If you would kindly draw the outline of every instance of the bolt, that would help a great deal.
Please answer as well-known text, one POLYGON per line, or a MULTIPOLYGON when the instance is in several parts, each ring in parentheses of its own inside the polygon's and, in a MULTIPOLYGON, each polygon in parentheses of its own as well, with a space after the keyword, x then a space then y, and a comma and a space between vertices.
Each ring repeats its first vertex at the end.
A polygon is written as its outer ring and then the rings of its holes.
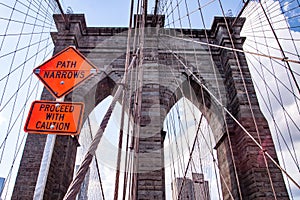
POLYGON ((41 70, 39 69, 35 69, 34 72, 35 74, 39 74, 41 70))
POLYGON ((50 129, 54 129, 55 126, 52 124, 51 126, 50 124, 50 129))
POLYGON ((64 81, 61 81, 60 84, 63 85, 64 83, 64 81))

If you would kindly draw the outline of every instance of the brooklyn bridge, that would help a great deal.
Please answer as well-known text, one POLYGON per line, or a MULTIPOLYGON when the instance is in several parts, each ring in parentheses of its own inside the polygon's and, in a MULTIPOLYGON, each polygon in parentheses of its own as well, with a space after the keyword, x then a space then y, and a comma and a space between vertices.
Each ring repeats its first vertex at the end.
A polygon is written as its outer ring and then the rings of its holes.
POLYGON ((63 199, 67 200, 108 199, 171 199, 175 200, 253 199, 257 200, 276 199, 300 199, 300 168, 299 164, 300 142, 300 53, 300 2, 296 0, 146 0, 113 1, 108 2, 56 0, 0 0, 0 134, 0 199, 63 199))

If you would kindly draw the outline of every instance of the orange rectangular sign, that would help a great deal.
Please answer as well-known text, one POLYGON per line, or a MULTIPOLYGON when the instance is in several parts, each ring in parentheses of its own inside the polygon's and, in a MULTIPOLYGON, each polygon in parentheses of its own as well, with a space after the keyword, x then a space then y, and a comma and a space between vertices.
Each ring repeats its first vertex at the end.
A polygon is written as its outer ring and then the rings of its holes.
POLYGON ((81 128, 84 109, 84 104, 82 103, 65 102, 45 101, 34 101, 31 106, 26 122, 25 126, 24 128, 25 132, 41 134, 48 134, 69 135, 75 135, 79 134, 81 128))

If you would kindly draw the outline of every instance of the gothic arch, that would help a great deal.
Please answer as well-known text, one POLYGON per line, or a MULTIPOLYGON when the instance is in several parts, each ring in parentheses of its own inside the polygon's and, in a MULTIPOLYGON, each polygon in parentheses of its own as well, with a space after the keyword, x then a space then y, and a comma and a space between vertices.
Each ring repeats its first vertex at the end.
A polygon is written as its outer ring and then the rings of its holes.
MULTIPOLYGON (((163 121, 167 113, 181 96, 178 85, 185 87, 191 85, 193 89, 191 94, 189 89, 184 90, 185 95, 204 112, 211 126, 219 121, 218 108, 210 95, 204 92, 205 106, 201 104, 203 97, 198 83, 193 79, 192 74, 206 81, 205 85, 210 85, 212 90, 216 89, 213 84, 207 83, 211 77, 204 70, 200 74, 192 67, 197 65, 189 62, 189 72, 182 68, 176 71, 174 79, 167 67, 172 65, 166 51, 154 40, 150 40, 158 35, 151 34, 147 41, 149 45, 145 50, 145 56, 152 58, 158 58, 158 64, 150 59, 145 61, 145 70, 156 70, 157 74, 147 78, 143 86, 144 97, 142 102, 141 133, 145 135, 139 139, 139 151, 144 153, 137 161, 139 171, 133 184, 135 192, 132 196, 138 199, 165 199, 164 168, 162 147, 163 141, 161 130, 163 121), (153 157, 145 157, 149 151, 155 152, 153 157), (153 118, 147 118, 150 113, 153 118), (208 112, 203 111, 206 106, 208 112)), ((96 65, 100 70, 97 75, 76 89, 73 93, 66 96, 66 101, 80 101, 86 103, 85 119, 99 102, 109 95, 114 95, 114 90, 124 72, 124 52, 126 52, 126 28, 87 28, 83 15, 70 15, 70 30, 66 30, 64 21, 60 15, 54 15, 58 32, 52 34, 56 52, 70 45, 74 45, 96 65), (117 66, 111 65, 113 58, 117 66), (116 36, 117 40, 111 37, 116 36)), ((261 154, 258 149, 240 127, 227 117, 229 128, 229 137, 225 133, 221 122, 219 128, 211 128, 218 132, 216 148, 218 153, 220 171, 225 177, 226 182, 235 199, 239 199, 238 188, 233 167, 228 139, 232 141, 234 158, 237 169, 237 174, 242 193, 243 199, 266 199, 271 192, 270 183, 266 174, 266 168, 263 163, 256 163, 261 154)), ((221 95, 226 96, 228 108, 232 113, 253 136, 257 138, 253 125, 253 121, 249 113, 249 108, 241 78, 232 52, 227 50, 216 48, 211 55, 220 74, 217 81, 225 85, 221 95)), ((76 153, 77 143, 76 138, 64 136, 58 136, 56 141, 55 148, 52 158, 48 177, 59 177, 57 178, 48 178, 44 195, 44 199, 62 199, 72 179, 76 153)), ((28 135, 25 148, 12 199, 20 199, 18 195, 26 193, 27 197, 33 194, 46 139, 46 135, 28 135), (28 185, 25 190, 23 185, 28 185)), ((261 136, 265 143, 264 147, 276 160, 276 154, 267 122, 260 111, 244 54, 239 53, 239 57, 242 71, 247 80, 247 89, 250 95, 261 136)), ((231 45, 225 29, 224 19, 216 17, 209 33, 209 41, 225 46, 231 45)), ((275 165, 269 162, 269 168, 272 172, 272 177, 276 192, 283 199, 288 199, 287 193, 281 172, 275 165)), ((234 41, 237 48, 242 48, 244 38, 238 36, 245 20, 240 18, 232 28, 235 35, 234 41)), ((204 30, 194 30, 192 34, 187 29, 183 34, 192 35, 202 41, 204 37, 204 30)), ((41 99, 54 99, 45 89, 41 99)), ((229 193, 222 184, 224 199, 230 199, 229 193)), ((207 59, 198 66, 210 67, 207 59)), ((207 56, 206 48, 200 48, 199 52, 207 56)), ((174 40, 168 40, 170 45, 176 44, 174 40)), ((179 51, 190 51, 184 48, 179 51)), ((235 18, 229 18, 232 22, 235 18)), ((183 57, 190 61, 189 57, 183 57)), ((163 37, 161 42, 166 41, 163 37)))

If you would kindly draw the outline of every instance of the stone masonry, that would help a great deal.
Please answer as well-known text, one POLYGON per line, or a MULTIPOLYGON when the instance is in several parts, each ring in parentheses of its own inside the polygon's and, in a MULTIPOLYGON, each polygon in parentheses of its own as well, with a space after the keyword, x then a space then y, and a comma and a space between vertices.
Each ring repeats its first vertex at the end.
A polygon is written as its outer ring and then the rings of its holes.
MULTIPOLYGON (((135 156, 136 169, 132 185, 134 189, 131 194, 131 199, 165 199, 165 187, 163 141, 164 141, 163 123, 166 116, 174 104, 184 96, 190 100, 204 115, 211 127, 217 143, 216 147, 220 172, 225 179, 221 183, 224 200, 231 199, 228 190, 232 193, 234 199, 239 199, 239 193, 236 178, 238 178, 243 199, 255 199, 259 200, 274 199, 262 153, 243 131, 229 116, 225 116, 228 124, 229 136, 226 132, 223 114, 219 105, 214 101, 214 97, 221 101, 251 134, 258 139, 254 125, 238 66, 232 51, 212 47, 210 55, 207 45, 199 45, 189 41, 191 38, 206 43, 205 30, 180 30, 163 28, 164 16, 159 16, 154 21, 152 15, 147 15, 143 55, 142 73, 139 78, 132 81, 142 81, 138 89, 131 88, 134 95, 140 88, 141 94, 141 114, 135 118, 140 131, 135 147, 135 156), (211 92, 204 91, 198 81, 199 79, 211 92), (233 159, 230 152, 229 138, 232 144, 233 152, 233 159), (234 162, 236 166, 237 173, 235 176, 234 162)), ((67 29, 60 15, 54 15, 57 28, 57 32, 52 35, 56 53, 68 46, 73 45, 93 63, 99 70, 98 74, 84 83, 70 94, 65 97, 65 101, 84 102, 85 106, 84 120, 95 107, 109 95, 113 95, 124 74, 124 68, 126 48, 127 28, 113 28, 87 27, 84 16, 79 14, 68 15, 71 28, 67 29)), ((72 179, 76 155, 77 139, 66 136, 58 136, 56 141, 44 194, 44 199, 54 200, 62 199, 72 179)), ((32 199, 45 143, 47 136, 29 134, 26 143, 15 186, 12 199, 32 199)), ((238 55, 242 71, 251 100, 263 147, 277 161, 276 153, 267 122, 260 110, 244 54, 240 53, 238 55)), ((223 18, 215 17, 211 29, 207 31, 209 43, 231 47, 223 18)), ((268 160, 268 165, 276 193, 277 199, 289 199, 280 170, 268 160)), ((242 18, 237 20, 236 24, 230 27, 235 46, 241 49, 245 38, 240 37, 240 31, 244 22, 242 18)), ((44 89, 41 99, 54 100, 49 92, 44 89)), ((227 18, 228 23, 232 24, 234 18, 227 18)))

